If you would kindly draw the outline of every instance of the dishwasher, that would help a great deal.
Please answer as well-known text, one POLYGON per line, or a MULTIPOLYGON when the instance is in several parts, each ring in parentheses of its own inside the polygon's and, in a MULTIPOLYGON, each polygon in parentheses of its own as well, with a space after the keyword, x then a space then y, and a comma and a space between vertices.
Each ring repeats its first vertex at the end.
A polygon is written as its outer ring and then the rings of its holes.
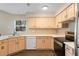
POLYGON ((26 39, 26 49, 36 49, 36 37, 34 36, 27 36, 26 39))

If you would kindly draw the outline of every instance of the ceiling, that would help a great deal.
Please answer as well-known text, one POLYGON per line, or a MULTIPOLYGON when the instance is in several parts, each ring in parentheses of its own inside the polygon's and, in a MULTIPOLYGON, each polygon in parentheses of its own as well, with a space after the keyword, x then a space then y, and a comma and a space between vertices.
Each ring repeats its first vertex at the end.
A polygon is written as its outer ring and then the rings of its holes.
POLYGON ((57 14, 57 12, 61 10, 62 8, 63 10, 63 7, 70 5, 66 3, 30 3, 30 5, 26 3, 0 3, 0 10, 3 11, 13 14, 22 14, 35 15, 53 15, 53 16, 57 14), (44 11, 43 9, 42 11, 42 6, 44 6, 44 5, 48 6, 48 10, 44 11))

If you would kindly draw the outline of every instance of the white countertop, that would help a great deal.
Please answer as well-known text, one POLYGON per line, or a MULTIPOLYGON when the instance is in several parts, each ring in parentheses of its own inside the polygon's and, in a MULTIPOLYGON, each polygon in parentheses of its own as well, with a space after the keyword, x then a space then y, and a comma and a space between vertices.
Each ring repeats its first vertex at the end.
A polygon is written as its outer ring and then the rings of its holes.
POLYGON ((58 37, 65 37, 65 35, 61 35, 53 34, 27 34, 25 35, 19 35, 22 36, 47 36, 58 37))
POLYGON ((65 37, 65 35, 62 35, 50 34, 45 35, 47 34, 27 34, 25 35, 14 35, 16 36, 8 35, 4 35, 0 36, 0 40, 8 39, 9 38, 13 37, 26 36, 46 36, 59 37, 65 37))
POLYGON ((64 42, 64 43, 74 49, 75 47, 74 42, 64 42))
POLYGON ((3 40, 9 38, 9 36, 5 35, 1 36, 0 35, 0 40, 3 40))

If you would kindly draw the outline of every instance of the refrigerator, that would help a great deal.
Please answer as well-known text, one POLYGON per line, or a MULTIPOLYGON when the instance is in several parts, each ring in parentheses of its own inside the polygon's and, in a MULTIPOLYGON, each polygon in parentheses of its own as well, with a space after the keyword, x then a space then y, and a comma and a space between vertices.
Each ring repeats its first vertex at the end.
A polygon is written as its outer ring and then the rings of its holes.
POLYGON ((75 37, 74 35, 75 39, 75 56, 79 56, 79 3, 77 3, 76 6, 76 11, 75 24, 75 32, 74 30, 75 33, 75 37))

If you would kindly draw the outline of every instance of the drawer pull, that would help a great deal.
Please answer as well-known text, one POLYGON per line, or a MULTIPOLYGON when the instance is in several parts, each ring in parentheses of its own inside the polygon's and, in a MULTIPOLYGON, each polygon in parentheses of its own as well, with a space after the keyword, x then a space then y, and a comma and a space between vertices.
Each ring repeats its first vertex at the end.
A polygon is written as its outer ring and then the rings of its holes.
POLYGON ((4 46, 1 46, 1 49, 4 49, 4 46))

